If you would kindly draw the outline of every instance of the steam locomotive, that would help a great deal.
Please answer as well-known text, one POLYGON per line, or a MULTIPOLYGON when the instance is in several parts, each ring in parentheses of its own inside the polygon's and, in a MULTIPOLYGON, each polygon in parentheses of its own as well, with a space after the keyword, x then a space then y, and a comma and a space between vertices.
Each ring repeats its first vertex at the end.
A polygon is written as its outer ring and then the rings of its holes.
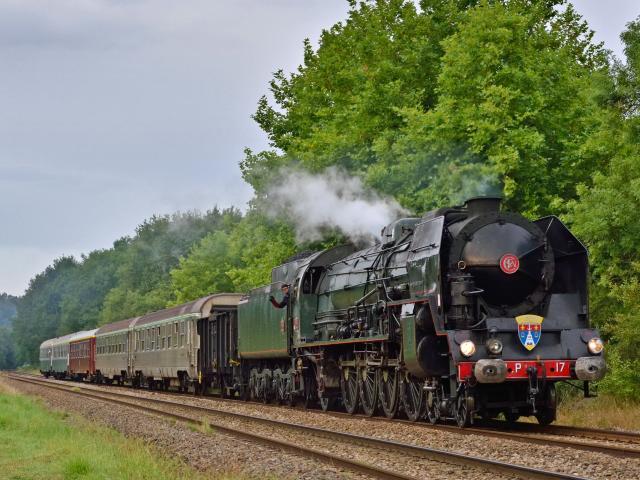
MULTIPOLYGON (((259 399, 265 402, 319 404, 323 410, 342 407, 348 412, 374 415, 379 411, 391 419, 401 413, 412 420, 426 419, 433 423, 452 417, 463 428, 479 416, 490 419, 502 413, 508 421, 533 414, 542 425, 553 422, 556 415, 555 383, 566 380, 582 380, 588 396, 589 382, 601 379, 606 372, 602 339, 589 324, 587 251, 558 218, 551 216, 531 222, 518 214, 501 211, 498 197, 469 199, 463 206, 434 210, 419 218, 402 218, 383 228, 381 243, 361 251, 350 244, 299 256, 272 270, 272 284, 251 290, 247 295, 214 295, 180 306, 93 330, 95 362, 78 376, 99 381, 131 382, 135 386, 166 388, 173 385, 199 393, 214 389, 227 396, 259 399), (268 298, 279 295, 283 284, 292 289, 286 308, 274 308, 268 298)), ((49 352, 56 339, 42 343, 42 372, 49 375, 54 361, 49 352)))

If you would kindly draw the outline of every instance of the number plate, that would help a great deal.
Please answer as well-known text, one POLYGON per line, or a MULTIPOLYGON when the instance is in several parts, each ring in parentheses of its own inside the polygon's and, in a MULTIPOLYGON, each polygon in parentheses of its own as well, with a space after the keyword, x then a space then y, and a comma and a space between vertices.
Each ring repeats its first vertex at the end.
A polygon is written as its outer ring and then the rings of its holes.
MULTIPOLYGON (((512 361, 510 360, 505 362, 507 366, 507 380, 520 380, 528 378, 527 369, 534 366, 537 370, 538 377, 543 378, 554 378, 558 379, 571 378, 571 368, 576 360, 554 360, 528 361, 512 361)), ((473 370, 474 362, 462 362, 458 364, 458 376, 459 380, 465 380, 469 378, 473 375, 473 370)))
POLYGON ((535 361, 507 361, 507 379, 525 379, 528 377, 527 370, 530 367, 536 367, 537 369, 538 377, 544 377, 546 372, 546 378, 571 378, 571 365, 575 362, 568 360, 544 360, 539 362, 535 361))

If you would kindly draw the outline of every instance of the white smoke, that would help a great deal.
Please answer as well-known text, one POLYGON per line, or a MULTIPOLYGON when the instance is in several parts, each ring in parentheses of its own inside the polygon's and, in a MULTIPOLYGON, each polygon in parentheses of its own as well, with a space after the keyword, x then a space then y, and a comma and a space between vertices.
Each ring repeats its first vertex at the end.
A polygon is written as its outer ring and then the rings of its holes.
POLYGON ((359 178, 351 176, 343 170, 331 166, 324 173, 315 175, 299 170, 281 171, 277 185, 273 184, 266 195, 269 200, 268 211, 275 216, 284 216, 294 224, 298 242, 321 240, 329 230, 337 229, 356 244, 374 243, 380 240, 379 233, 384 226, 407 213, 394 199, 381 196, 366 188, 359 178))

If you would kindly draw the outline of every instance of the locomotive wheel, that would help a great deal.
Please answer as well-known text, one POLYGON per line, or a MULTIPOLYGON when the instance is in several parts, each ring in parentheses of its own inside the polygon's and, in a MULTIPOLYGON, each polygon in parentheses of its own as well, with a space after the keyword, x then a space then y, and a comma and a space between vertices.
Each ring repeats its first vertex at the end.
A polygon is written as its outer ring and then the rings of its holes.
POLYGON ((306 409, 310 408, 314 406, 317 399, 317 389, 316 385, 315 378, 310 375, 304 375, 304 390, 303 407, 306 409))
POLYGON ((283 372, 279 369, 275 369, 273 375, 274 396, 275 403, 279 405, 282 404, 285 398, 285 382, 283 378, 283 372))
POLYGON ((426 407, 425 395, 422 386, 422 381, 409 376, 406 376, 402 383, 402 397, 404 409, 407 416, 410 421, 416 421, 420 419, 424 416, 426 407))
POLYGON ((535 416, 539 424, 544 425, 548 425, 555 421, 556 417, 556 399, 555 384, 548 384, 544 391, 544 406, 539 408, 535 416))
POLYGON ((369 417, 370 417, 376 414, 378 403, 378 382, 377 378, 379 369, 374 368, 364 367, 360 370, 359 381, 359 391, 360 401, 364 414, 369 417))
POLYGON ((296 405, 296 399, 294 393, 294 383, 296 372, 293 368, 290 368, 284 381, 284 394, 283 398, 287 406, 292 407, 296 405))
POLYGON ((377 377, 379 398, 382 409, 387 418, 392 419, 396 417, 400 401, 399 375, 395 368, 380 370, 377 377))
POLYGON ((359 384, 356 371, 353 367, 346 367, 342 368, 341 383, 342 402, 348 414, 353 414, 357 411, 359 398, 359 384))
POLYGON ((258 398, 258 382, 259 380, 257 376, 259 372, 255 368, 250 371, 249 383, 248 386, 249 399, 254 400, 258 398))
POLYGON ((260 398, 263 403, 267 405, 270 401, 272 396, 272 382, 273 384, 271 369, 263 369, 262 376, 260 380, 260 394, 261 392, 260 398))
POLYGON ((457 425, 461 428, 469 426, 471 422, 471 417, 472 405, 473 399, 467 396, 463 390, 458 396, 456 402, 456 406, 455 417, 457 425))
POLYGON ((427 395, 427 399, 426 412, 428 421, 434 426, 440 419, 440 401, 439 396, 435 391, 430 391, 427 395))

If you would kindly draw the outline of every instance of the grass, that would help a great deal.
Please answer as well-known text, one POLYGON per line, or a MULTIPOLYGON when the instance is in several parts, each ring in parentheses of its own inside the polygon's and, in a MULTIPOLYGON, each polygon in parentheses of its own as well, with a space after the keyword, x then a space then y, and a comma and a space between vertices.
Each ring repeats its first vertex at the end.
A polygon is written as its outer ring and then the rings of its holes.
MULTIPOLYGON (((214 428, 210 424, 208 420, 204 419, 196 424, 188 423, 187 426, 191 431, 199 433, 210 434, 214 433, 214 428)), ((171 420, 174 422, 175 424, 175 420, 171 420)))
POLYGON ((14 392, 0 385, 0 478, 11 480, 44 479, 48 480, 139 479, 189 479, 197 480, 214 478, 231 480, 238 477, 226 475, 204 474, 196 471, 180 461, 168 458, 155 449, 144 444, 141 440, 126 438, 114 430, 92 424, 78 416, 48 410, 37 400, 14 392))
POLYGON ((26 365, 22 365, 24 366, 17 367, 16 370, 17 372, 27 374, 35 374, 39 375, 40 371, 38 366, 26 365))
POLYGON ((595 398, 583 398, 576 396, 564 398, 559 406, 557 414, 557 424, 599 428, 609 428, 640 431, 640 404, 633 402, 619 399, 606 395, 600 395, 595 398))

